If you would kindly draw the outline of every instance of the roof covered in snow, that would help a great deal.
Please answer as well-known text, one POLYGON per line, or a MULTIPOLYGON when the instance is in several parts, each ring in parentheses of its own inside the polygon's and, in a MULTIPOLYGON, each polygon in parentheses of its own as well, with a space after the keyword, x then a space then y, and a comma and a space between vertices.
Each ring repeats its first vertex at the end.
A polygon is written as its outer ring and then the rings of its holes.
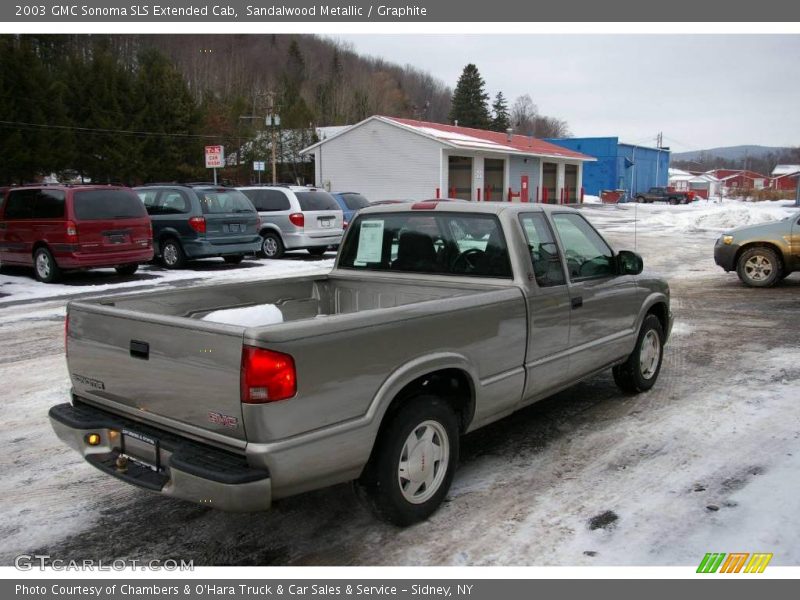
POLYGON ((784 164, 779 164, 772 170, 771 177, 778 177, 796 173, 800 171, 800 165, 784 164))
POLYGON ((309 147, 304 149, 301 153, 307 153, 319 145, 365 123, 375 120, 408 130, 431 139, 434 139, 450 147, 457 148, 553 158, 559 158, 583 161, 595 161, 594 157, 570 150, 531 136, 514 134, 510 136, 506 133, 395 117, 377 116, 369 118, 309 147))

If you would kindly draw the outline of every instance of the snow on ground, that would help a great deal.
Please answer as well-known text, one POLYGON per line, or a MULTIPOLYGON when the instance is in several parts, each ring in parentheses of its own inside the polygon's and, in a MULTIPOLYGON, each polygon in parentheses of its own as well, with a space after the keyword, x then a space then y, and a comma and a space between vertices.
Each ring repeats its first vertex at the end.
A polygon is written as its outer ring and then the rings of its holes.
MULTIPOLYGON (((252 515, 227 514, 138 490, 94 470, 56 439, 45 416, 50 406, 68 400, 69 386, 63 355, 63 318, 66 295, 52 300, 51 286, 1 276, 0 295, 13 283, 23 292, 0 298, 0 355, 0 403, 5 407, 0 437, 0 540, 0 564, 9 564, 16 553, 37 551, 64 559, 181 558, 201 564, 454 565, 697 565, 705 552, 774 552, 773 564, 800 564, 800 374, 799 275, 794 275, 769 290, 748 289, 713 264, 713 246, 720 224, 778 217, 790 208, 772 204, 745 205, 726 201, 720 205, 586 205, 585 213, 617 248, 637 248, 647 267, 665 274, 671 282, 675 324, 658 384, 650 392, 635 396, 620 395, 607 372, 463 438, 460 467, 446 502, 427 522, 402 530, 380 523, 358 505, 349 486, 340 486, 279 501, 269 513, 252 515), (27 296, 29 303, 8 303, 27 296)), ((197 285, 328 269, 332 261, 263 261, 250 268, 198 267, 181 281, 160 273, 155 285, 197 285)), ((87 274, 63 286, 59 294, 114 291, 87 274)))
POLYGON ((157 287, 161 288, 179 285, 194 285, 212 283, 225 283, 237 281, 248 281, 329 271, 333 265, 335 255, 331 252, 322 260, 300 254, 288 255, 292 258, 276 260, 248 258, 238 265, 230 265, 217 258, 190 262, 186 269, 168 270, 154 264, 142 265, 135 275, 128 277, 119 277, 113 269, 97 269, 83 272, 66 274, 61 283, 43 284, 35 280, 30 269, 14 268, 12 273, 0 273, 0 305, 21 301, 47 300, 87 293, 102 295, 116 291, 132 292, 157 287))

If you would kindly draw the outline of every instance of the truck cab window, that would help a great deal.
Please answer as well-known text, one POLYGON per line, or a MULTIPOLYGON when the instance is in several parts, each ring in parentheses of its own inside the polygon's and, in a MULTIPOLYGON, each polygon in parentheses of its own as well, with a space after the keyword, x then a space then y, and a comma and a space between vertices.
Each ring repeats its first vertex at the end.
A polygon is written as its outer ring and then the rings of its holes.
POLYGON ((564 249, 570 280, 574 281, 584 279, 606 277, 616 275, 616 269, 612 250, 588 222, 580 215, 572 213, 556 213, 553 217, 553 222, 560 238, 564 249))
POLYGON ((534 273, 537 283, 541 287, 546 287, 562 285, 566 283, 563 267, 557 246, 551 230, 542 213, 520 214, 520 219, 527 241, 534 273))

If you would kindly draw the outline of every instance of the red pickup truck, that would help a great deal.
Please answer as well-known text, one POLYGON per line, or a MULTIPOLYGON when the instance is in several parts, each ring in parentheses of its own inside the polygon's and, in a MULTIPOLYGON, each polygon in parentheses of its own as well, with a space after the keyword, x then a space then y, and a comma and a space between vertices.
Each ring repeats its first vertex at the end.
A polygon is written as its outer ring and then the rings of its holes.
POLYGON ((695 192, 691 190, 685 191, 679 191, 669 187, 651 187, 648 192, 639 193, 635 196, 636 202, 643 203, 652 203, 656 201, 661 201, 668 202, 673 205, 682 204, 687 204, 693 201, 695 196, 695 192))

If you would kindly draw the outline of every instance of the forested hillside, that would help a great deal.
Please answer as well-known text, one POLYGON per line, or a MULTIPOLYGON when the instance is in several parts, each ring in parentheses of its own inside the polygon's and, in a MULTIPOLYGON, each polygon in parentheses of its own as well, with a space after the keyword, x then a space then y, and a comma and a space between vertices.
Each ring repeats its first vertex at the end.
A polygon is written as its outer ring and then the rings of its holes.
MULTIPOLYGON (((356 122, 374 113, 446 121, 450 103, 450 89, 423 71, 358 56, 347 47, 319 37, 304 35, 173 35, 145 36, 95 35, 33 36, 0 36, 0 150, 5 158, 0 164, 0 184, 30 181, 49 172, 71 172, 96 182, 135 182, 208 177, 201 163, 203 145, 222 144, 232 151, 264 129, 263 117, 271 111, 281 114, 281 128, 310 130, 314 126, 336 125, 356 122)), ((296 175, 293 165, 283 165, 282 179, 296 175)), ((247 178, 245 166, 227 175, 235 179, 247 178)))

